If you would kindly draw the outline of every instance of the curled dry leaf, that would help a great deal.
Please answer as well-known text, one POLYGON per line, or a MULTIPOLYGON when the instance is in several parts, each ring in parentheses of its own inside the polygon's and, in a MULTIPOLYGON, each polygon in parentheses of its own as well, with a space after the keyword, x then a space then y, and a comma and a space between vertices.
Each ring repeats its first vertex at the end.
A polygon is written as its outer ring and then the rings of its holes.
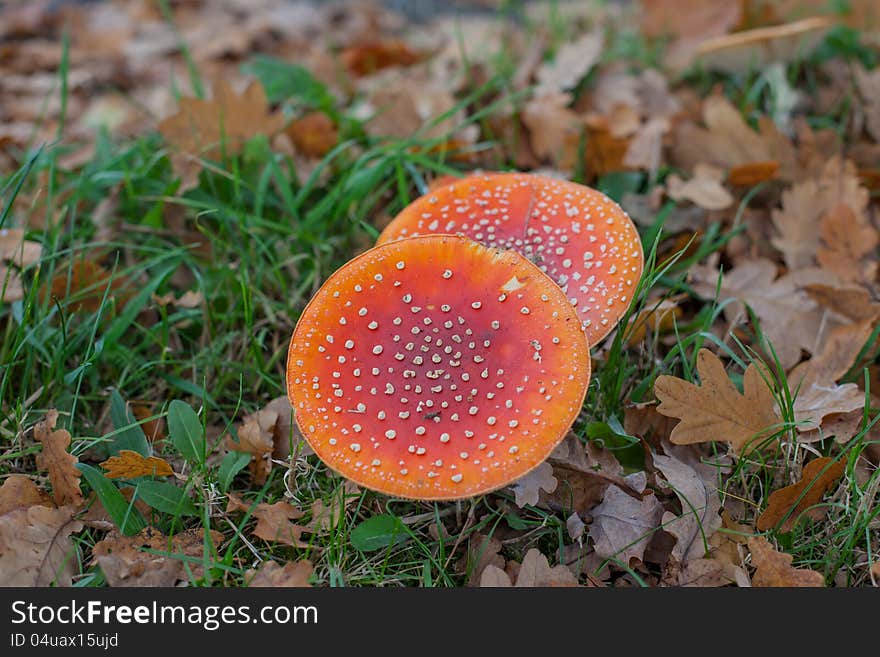
MULTIPOLYGON (((291 407, 287 396, 272 399, 263 409, 245 417, 238 429, 238 443, 231 436, 226 438, 225 446, 227 450, 250 453, 252 458, 249 468, 254 481, 258 485, 265 483, 272 466, 272 459, 284 459, 290 455, 291 430, 293 432, 292 439, 295 447, 301 437, 297 428, 291 422, 291 407)), ((311 453, 305 449, 303 453, 311 453)))
POLYGON ((515 503, 521 508, 527 505, 534 505, 538 503, 541 489, 550 493, 557 489, 558 481, 553 475, 553 466, 545 461, 510 486, 515 494, 515 503))
POLYGON ((723 523, 720 515, 721 501, 718 490, 719 471, 717 467, 697 461, 687 463, 671 455, 653 455, 653 461, 675 493, 682 505, 682 513, 679 517, 668 511, 662 517, 663 529, 675 537, 677 541, 671 553, 678 563, 683 564, 702 557, 709 551, 709 540, 723 523))
POLYGON ((105 476, 112 479, 131 479, 142 476, 170 476, 174 474, 170 464, 160 457, 152 456, 148 458, 133 450, 120 450, 118 454, 99 464, 105 471, 105 476))
POLYGON ((534 548, 527 552, 520 566, 514 583, 510 575, 500 568, 494 565, 489 565, 483 570, 480 582, 480 587, 573 587, 578 585, 577 579, 568 568, 561 564, 551 568, 546 557, 534 548))
POLYGON ((49 507, 54 506, 48 494, 38 488, 30 478, 22 474, 12 474, 7 477, 0 488, 0 516, 17 509, 25 509, 37 505, 49 507))
MULTIPOLYGON (((273 504, 259 503, 252 509, 252 516, 258 521, 251 534, 267 541, 281 543, 295 547, 308 547, 308 544, 300 540, 302 535, 309 528, 290 522, 300 518, 304 515, 301 510, 284 501, 280 501, 273 504)), ((247 512, 251 507, 234 494, 230 493, 226 511, 228 513, 240 511, 247 512)))
POLYGON ((70 504, 78 506, 82 504, 83 498, 80 488, 81 471, 76 467, 78 459, 67 451, 71 441, 71 434, 67 431, 62 429, 54 430, 59 413, 53 409, 47 413, 46 418, 34 426, 34 439, 42 444, 42 451, 37 456, 37 466, 48 471, 53 490, 53 497, 56 505, 61 506, 70 504))
POLYGON ((833 487, 845 471, 846 463, 843 459, 836 460, 829 457, 820 457, 812 461, 804 467, 801 480, 796 483, 773 492, 768 499, 767 507, 757 519, 756 525, 759 530, 764 531, 778 526, 778 531, 787 532, 793 529, 800 517, 806 515, 815 520, 824 516, 827 509, 819 507, 815 508, 821 501, 826 492, 833 487))
POLYGON ((71 586, 73 576, 79 569, 77 549, 70 536, 82 530, 84 524, 73 517, 77 510, 72 506, 51 508, 38 504, 27 508, 17 508, 0 516, 0 586, 42 587, 47 586, 71 586))
POLYGON ((751 442, 768 436, 781 421, 776 410, 772 393, 754 364, 748 365, 743 378, 744 393, 740 393, 729 379, 719 358, 708 349, 701 349, 697 357, 697 369, 700 379, 700 386, 676 377, 663 375, 656 379, 654 389, 660 403, 656 410, 663 415, 679 418, 681 422, 673 429, 670 439, 674 444, 692 444, 719 440, 729 442, 735 451, 740 452, 751 442))
POLYGON ((824 587, 824 578, 822 574, 813 570, 792 568, 791 564, 793 556, 775 551, 766 538, 759 536, 754 536, 749 538, 747 542, 751 555, 752 564, 756 569, 752 579, 752 585, 756 587, 824 587))
MULTIPOLYGON (((614 484, 607 488, 602 502, 591 511, 593 521, 590 527, 589 536, 594 540, 596 553, 604 559, 616 559, 628 565, 632 558, 643 560, 645 549, 660 524, 664 509, 655 496, 649 493, 640 499, 636 499, 614 484)), ((644 471, 624 477, 627 484, 641 493, 645 491, 646 477, 644 471)))
MULTIPOLYGON (((114 531, 97 543, 92 550, 93 559, 100 567, 110 586, 130 586, 139 587, 174 586, 181 581, 188 581, 190 572, 196 580, 202 576, 203 570, 199 563, 206 548, 203 528, 192 529, 167 537, 154 527, 147 527, 135 536, 123 536, 114 531)), ((219 532, 211 530, 210 539, 215 547, 223 541, 223 535, 219 532)))
POLYGON ((249 569, 245 574, 245 579, 248 587, 311 587, 310 579, 314 569, 313 564, 307 560, 291 561, 282 566, 273 560, 267 560, 262 563, 258 569, 249 569))

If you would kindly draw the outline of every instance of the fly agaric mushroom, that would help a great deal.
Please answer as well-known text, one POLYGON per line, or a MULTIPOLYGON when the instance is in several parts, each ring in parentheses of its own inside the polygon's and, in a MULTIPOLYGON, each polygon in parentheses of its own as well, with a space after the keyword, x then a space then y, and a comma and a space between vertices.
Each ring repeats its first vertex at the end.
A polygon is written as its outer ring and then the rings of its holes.
POLYGON ((359 485, 388 494, 411 499, 455 499, 481 494, 507 485, 539 465, 563 438, 582 407, 590 376, 589 346, 577 314, 558 286, 536 266, 514 251, 493 250, 465 237, 430 235, 395 241, 368 250, 332 274, 305 308, 290 340, 286 385, 297 423, 310 446, 324 462, 359 485))
POLYGON ((537 175, 514 173, 491 173, 474 175, 436 189, 414 201, 396 216, 379 237, 378 244, 399 238, 422 234, 462 234, 492 247, 513 249, 525 255, 559 284, 582 319, 590 344, 594 345, 610 332, 630 305, 643 268, 644 257, 639 235, 632 221, 616 203, 596 190, 574 183, 537 175))

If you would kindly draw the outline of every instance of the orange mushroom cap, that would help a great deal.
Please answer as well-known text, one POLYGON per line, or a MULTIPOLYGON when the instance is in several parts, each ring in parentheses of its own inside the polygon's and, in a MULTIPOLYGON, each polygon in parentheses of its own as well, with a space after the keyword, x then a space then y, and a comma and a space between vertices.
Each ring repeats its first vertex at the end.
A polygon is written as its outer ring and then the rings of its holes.
POLYGON ((590 376, 589 346, 576 312, 555 283, 518 252, 493 250, 464 237, 433 235, 400 240, 378 246, 357 257, 332 274, 303 311, 292 336, 288 353, 287 388, 298 426, 317 455, 333 469, 365 487, 391 495, 415 499, 455 499, 485 493, 513 482, 541 463, 565 435, 582 407, 590 376))
POLYGON ((518 173, 490 173, 473 175, 435 189, 411 203, 392 220, 379 237, 378 244, 403 237, 424 234, 462 234, 492 247, 513 249, 525 255, 559 284, 579 313, 591 345, 595 345, 611 331, 630 305, 644 266, 644 254, 636 227, 619 205, 603 194, 589 187, 544 176, 518 173))

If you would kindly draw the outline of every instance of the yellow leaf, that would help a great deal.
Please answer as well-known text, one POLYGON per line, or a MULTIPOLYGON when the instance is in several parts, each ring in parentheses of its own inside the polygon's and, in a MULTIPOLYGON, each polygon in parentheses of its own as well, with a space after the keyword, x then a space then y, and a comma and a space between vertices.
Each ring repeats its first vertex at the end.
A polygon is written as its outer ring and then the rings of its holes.
POLYGON ((170 465, 164 460, 155 456, 145 457, 137 452, 129 450, 120 450, 119 455, 110 458, 100 464, 105 469, 107 478, 130 479, 146 475, 161 476, 169 476, 174 474, 170 465))
POLYGON ((656 395, 661 402, 657 409, 660 414, 681 419, 672 432, 669 440, 676 444, 688 444, 715 441, 727 441, 738 452, 755 439, 766 437, 780 421, 774 406, 772 393, 754 364, 747 368, 744 375, 744 393, 740 393, 727 377, 720 359, 707 349, 701 349, 697 358, 697 370, 699 374, 701 385, 697 385, 676 377, 665 375, 658 377, 654 387, 656 395))

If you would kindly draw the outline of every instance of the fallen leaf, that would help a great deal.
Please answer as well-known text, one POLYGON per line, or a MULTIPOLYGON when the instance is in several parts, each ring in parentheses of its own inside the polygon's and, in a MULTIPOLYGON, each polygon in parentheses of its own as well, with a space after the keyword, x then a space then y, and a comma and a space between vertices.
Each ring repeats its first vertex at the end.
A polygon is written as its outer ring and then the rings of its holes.
POLYGON ((584 126, 581 119, 569 106, 572 99, 569 93, 559 92, 545 94, 531 99, 526 102, 521 113, 522 122, 528 130, 529 144, 535 156, 544 162, 550 162, 562 169, 568 169, 575 164, 577 142, 584 126))
POLYGON ((721 501, 718 490, 719 471, 717 467, 699 462, 686 463, 672 455, 667 456, 658 454, 653 456, 654 465, 662 472, 665 479, 681 502, 683 513, 679 516, 667 511, 662 517, 663 529, 675 537, 677 541, 671 553, 678 563, 685 564, 692 560, 702 558, 709 550, 709 540, 722 524, 720 515, 721 501))
MULTIPOLYGON (((743 304, 747 304, 758 318, 762 332, 784 367, 788 369, 800 361, 802 349, 812 353, 822 341, 822 331, 830 330, 834 325, 804 291, 811 284, 826 284, 835 279, 832 275, 820 269, 804 269, 776 278, 777 270, 775 263, 765 259, 743 261, 721 278, 719 302, 732 297, 740 303, 726 303, 724 309, 725 317, 730 321, 745 321, 748 317, 743 304)), ((690 278, 693 289, 703 297, 711 299, 715 297, 719 275, 718 269, 701 265, 691 267, 690 278)))
POLYGON ((733 186, 746 187, 751 187, 775 178, 779 170, 779 162, 774 160, 761 162, 753 162, 734 166, 730 168, 727 178, 727 182, 733 186))
POLYGON ((536 505, 539 500, 541 489, 551 493, 556 489, 558 483, 553 474, 553 467, 545 461, 516 481, 511 486, 515 496, 515 503, 521 508, 527 505, 536 505))
POLYGON ((73 506, 50 508, 38 504, 27 508, 18 508, 0 516, 0 586, 8 587, 15 586, 23 587, 72 586, 72 577, 79 571, 79 560, 76 546, 70 536, 83 530, 83 523, 73 518, 76 511, 73 506))
POLYGON ((48 411, 46 417, 34 426, 34 437, 36 441, 42 444, 42 451, 36 457, 37 467, 48 471, 53 490, 53 497, 57 506, 73 505, 78 506, 84 501, 80 488, 81 471, 76 467, 78 459, 67 451, 71 441, 71 434, 67 431, 62 429, 54 430, 59 413, 53 409, 48 411))
POLYGON ((154 456, 148 458, 133 450, 120 450, 118 455, 111 457, 100 464, 105 471, 105 476, 112 479, 131 479, 142 476, 170 476, 174 474, 172 468, 164 459, 154 456))
POLYGON ((250 569, 245 572, 245 578, 248 587, 311 587, 310 579, 314 569, 313 565, 309 560, 303 560, 287 562, 284 566, 279 565, 275 560, 264 561, 257 570, 250 569))
MULTIPOLYGON (((584 157, 587 168, 591 176, 597 177, 608 173, 626 170, 627 166, 624 162, 629 151, 630 139, 614 137, 611 133, 609 121, 604 117, 596 115, 589 115, 584 119, 587 129, 587 133, 584 157)), ((576 147, 576 142, 571 146, 576 147)))
MULTIPOLYGON (((179 581, 190 581, 190 573, 195 580, 203 575, 202 561, 206 537, 202 528, 186 530, 168 538, 155 528, 148 526, 135 536, 123 536, 114 531, 93 546, 93 559, 100 567, 110 586, 153 587, 174 587, 179 581)), ((212 530, 209 538, 215 547, 224 540, 220 532, 212 530)))
POLYGON ((672 299, 664 299, 656 302, 640 311, 636 316, 631 319, 628 331, 627 344, 632 346, 644 340, 649 331, 653 337, 670 331, 674 328, 676 321, 681 318, 683 311, 676 301, 672 299))
MULTIPOLYGON (((664 509, 654 494, 648 494, 638 500, 614 485, 607 488, 602 502, 590 512, 593 520, 590 526, 589 536, 594 540, 596 553, 604 559, 616 559, 628 565, 633 558, 643 560, 645 549, 655 532, 659 528, 664 509)), ((646 480, 644 471, 625 477, 625 481, 633 488, 641 493, 645 490, 646 480)))
MULTIPOLYGON (((104 302, 109 303, 114 299, 121 308, 128 302, 133 295, 130 281, 124 276, 112 273, 99 264, 90 260, 78 259, 66 265, 58 267, 50 282, 48 292, 50 298, 74 311, 96 312, 104 302)), ((42 294, 45 299, 46 290, 42 294)))
POLYGON ((757 569, 751 579, 754 587, 824 587, 824 578, 822 574, 813 570, 792 568, 793 556, 775 551, 766 538, 759 536, 749 537, 747 544, 751 553, 752 565, 757 569))
MULTIPOLYGON (((230 436, 226 438, 225 444, 226 450, 250 453, 252 458, 249 468, 255 484, 262 486, 271 471, 272 459, 284 459, 290 455, 291 430, 293 430, 293 442, 295 447, 302 435, 291 421, 291 408, 287 396, 281 396, 272 400, 262 409, 245 417, 238 429, 238 443, 230 436)), ((311 453, 309 450, 302 453, 306 454, 311 453)))
POLYGON ((411 49, 405 42, 394 39, 390 39, 360 44, 346 48, 341 52, 340 57, 344 66, 351 74, 359 77, 369 75, 386 68, 396 66, 410 66, 417 63, 426 57, 426 53, 419 53, 411 49))
POLYGON ((681 419, 669 438, 674 444, 688 444, 715 441, 727 441, 735 451, 740 452, 751 442, 767 436, 781 421, 774 406, 774 399, 771 391, 754 364, 748 366, 743 377, 744 392, 740 393, 729 379, 719 358, 708 349, 700 349, 697 358, 697 369, 700 379, 700 386, 666 374, 658 377, 654 386, 655 394, 661 402, 656 411, 664 415, 681 419))
POLYGON ((880 316, 880 304, 873 299, 870 291, 860 285, 834 285, 812 284, 804 287, 804 291, 808 294, 811 299, 821 306, 850 320, 857 323, 867 320, 876 321, 880 316))
POLYGON ((194 98, 181 98, 177 113, 159 122, 159 130, 167 141, 185 157, 172 159, 172 168, 187 183, 181 188, 191 188, 197 181, 198 158, 219 159, 222 152, 236 154, 242 151, 246 142, 258 135, 273 136, 284 127, 285 120, 281 112, 270 112, 265 90, 257 81, 250 82, 241 95, 236 94, 229 82, 221 78, 214 87, 214 98, 210 100, 194 98))
POLYGON ((38 488, 28 476, 21 474, 11 474, 4 481, 0 489, 0 516, 17 509, 25 509, 37 505, 49 507, 54 506, 48 494, 38 488))
POLYGON ((296 149, 308 157, 321 158, 337 145, 339 138, 339 133, 334 123, 325 113, 315 111, 293 120, 285 129, 285 133, 290 137, 296 149))
POLYGON ((666 53, 666 64, 675 70, 681 70, 690 63, 699 44, 710 37, 726 34, 740 22, 742 15, 741 3, 719 3, 712 0, 641 0, 639 11, 639 20, 642 33, 647 37, 654 38, 672 36, 673 40, 666 53))
POLYGON ((879 241, 876 230, 865 217, 860 217, 844 202, 833 207, 820 221, 820 228, 821 243, 817 250, 816 259, 821 266, 834 274, 844 283, 871 283, 877 275, 877 260, 864 261, 865 257, 874 254, 879 241))
POLYGON ((0 233, 0 261, 6 261, 20 268, 25 268, 39 262, 42 251, 42 244, 38 242, 24 239, 25 231, 20 229, 8 228, 1 228, 0 233))
POLYGON ((505 560, 500 554, 502 542, 493 536, 477 533, 469 537, 466 557, 462 561, 461 567, 470 574, 466 585, 471 587, 481 585, 482 575, 486 568, 492 566, 502 570, 505 564, 505 560))
POLYGON ((510 574, 495 565, 487 565, 482 573, 480 580, 480 587, 574 587, 578 585, 576 576, 565 566, 560 564, 551 568, 546 557, 537 550, 533 548, 526 553, 516 575, 514 584, 510 574))
POLYGON ((317 499, 312 503, 311 510, 312 518, 308 525, 309 529, 313 532, 319 533, 331 531, 339 524, 349 506, 360 497, 360 490, 354 482, 346 480, 342 485, 331 497, 329 506, 321 499, 317 499))
POLYGON ((820 503, 826 492, 832 488, 844 473, 847 461, 840 459, 836 460, 829 457, 820 457, 807 464, 803 469, 801 480, 796 483, 777 490, 770 494, 766 507, 757 520, 756 525, 759 530, 763 531, 778 527, 779 532, 790 532, 803 514, 815 520, 820 519, 828 510, 824 508, 812 508, 820 503))
POLYGON ((667 179, 667 193, 673 200, 688 200, 705 209, 712 210, 720 210, 730 207, 734 201, 733 197, 722 184, 723 172, 709 165, 700 164, 695 168, 693 177, 687 181, 683 181, 677 174, 671 174, 667 179))
POLYGON ((819 176, 796 184, 782 194, 782 208, 772 211, 772 222, 778 234, 770 241, 783 255, 787 266, 792 270, 812 266, 821 243, 820 221, 838 205, 845 204, 858 216, 863 216, 867 208, 869 196, 867 189, 863 187, 853 163, 835 156, 828 160, 819 176))
MULTIPOLYGON (((259 503, 252 509, 252 517, 256 519, 257 523, 251 533, 256 536, 267 541, 281 543, 295 547, 308 547, 308 544, 300 540, 303 532, 308 531, 307 527, 295 524, 290 521, 298 519, 304 515, 301 510, 284 501, 279 501, 273 504, 259 503)), ((247 512, 251 506, 234 494, 230 493, 226 512, 242 511, 247 512)))
POLYGON ((537 82, 534 91, 535 97, 574 89, 577 85, 597 63, 603 51, 604 41, 603 32, 599 30, 585 32, 573 41, 562 44, 558 49, 552 61, 541 63, 536 72, 537 82))

